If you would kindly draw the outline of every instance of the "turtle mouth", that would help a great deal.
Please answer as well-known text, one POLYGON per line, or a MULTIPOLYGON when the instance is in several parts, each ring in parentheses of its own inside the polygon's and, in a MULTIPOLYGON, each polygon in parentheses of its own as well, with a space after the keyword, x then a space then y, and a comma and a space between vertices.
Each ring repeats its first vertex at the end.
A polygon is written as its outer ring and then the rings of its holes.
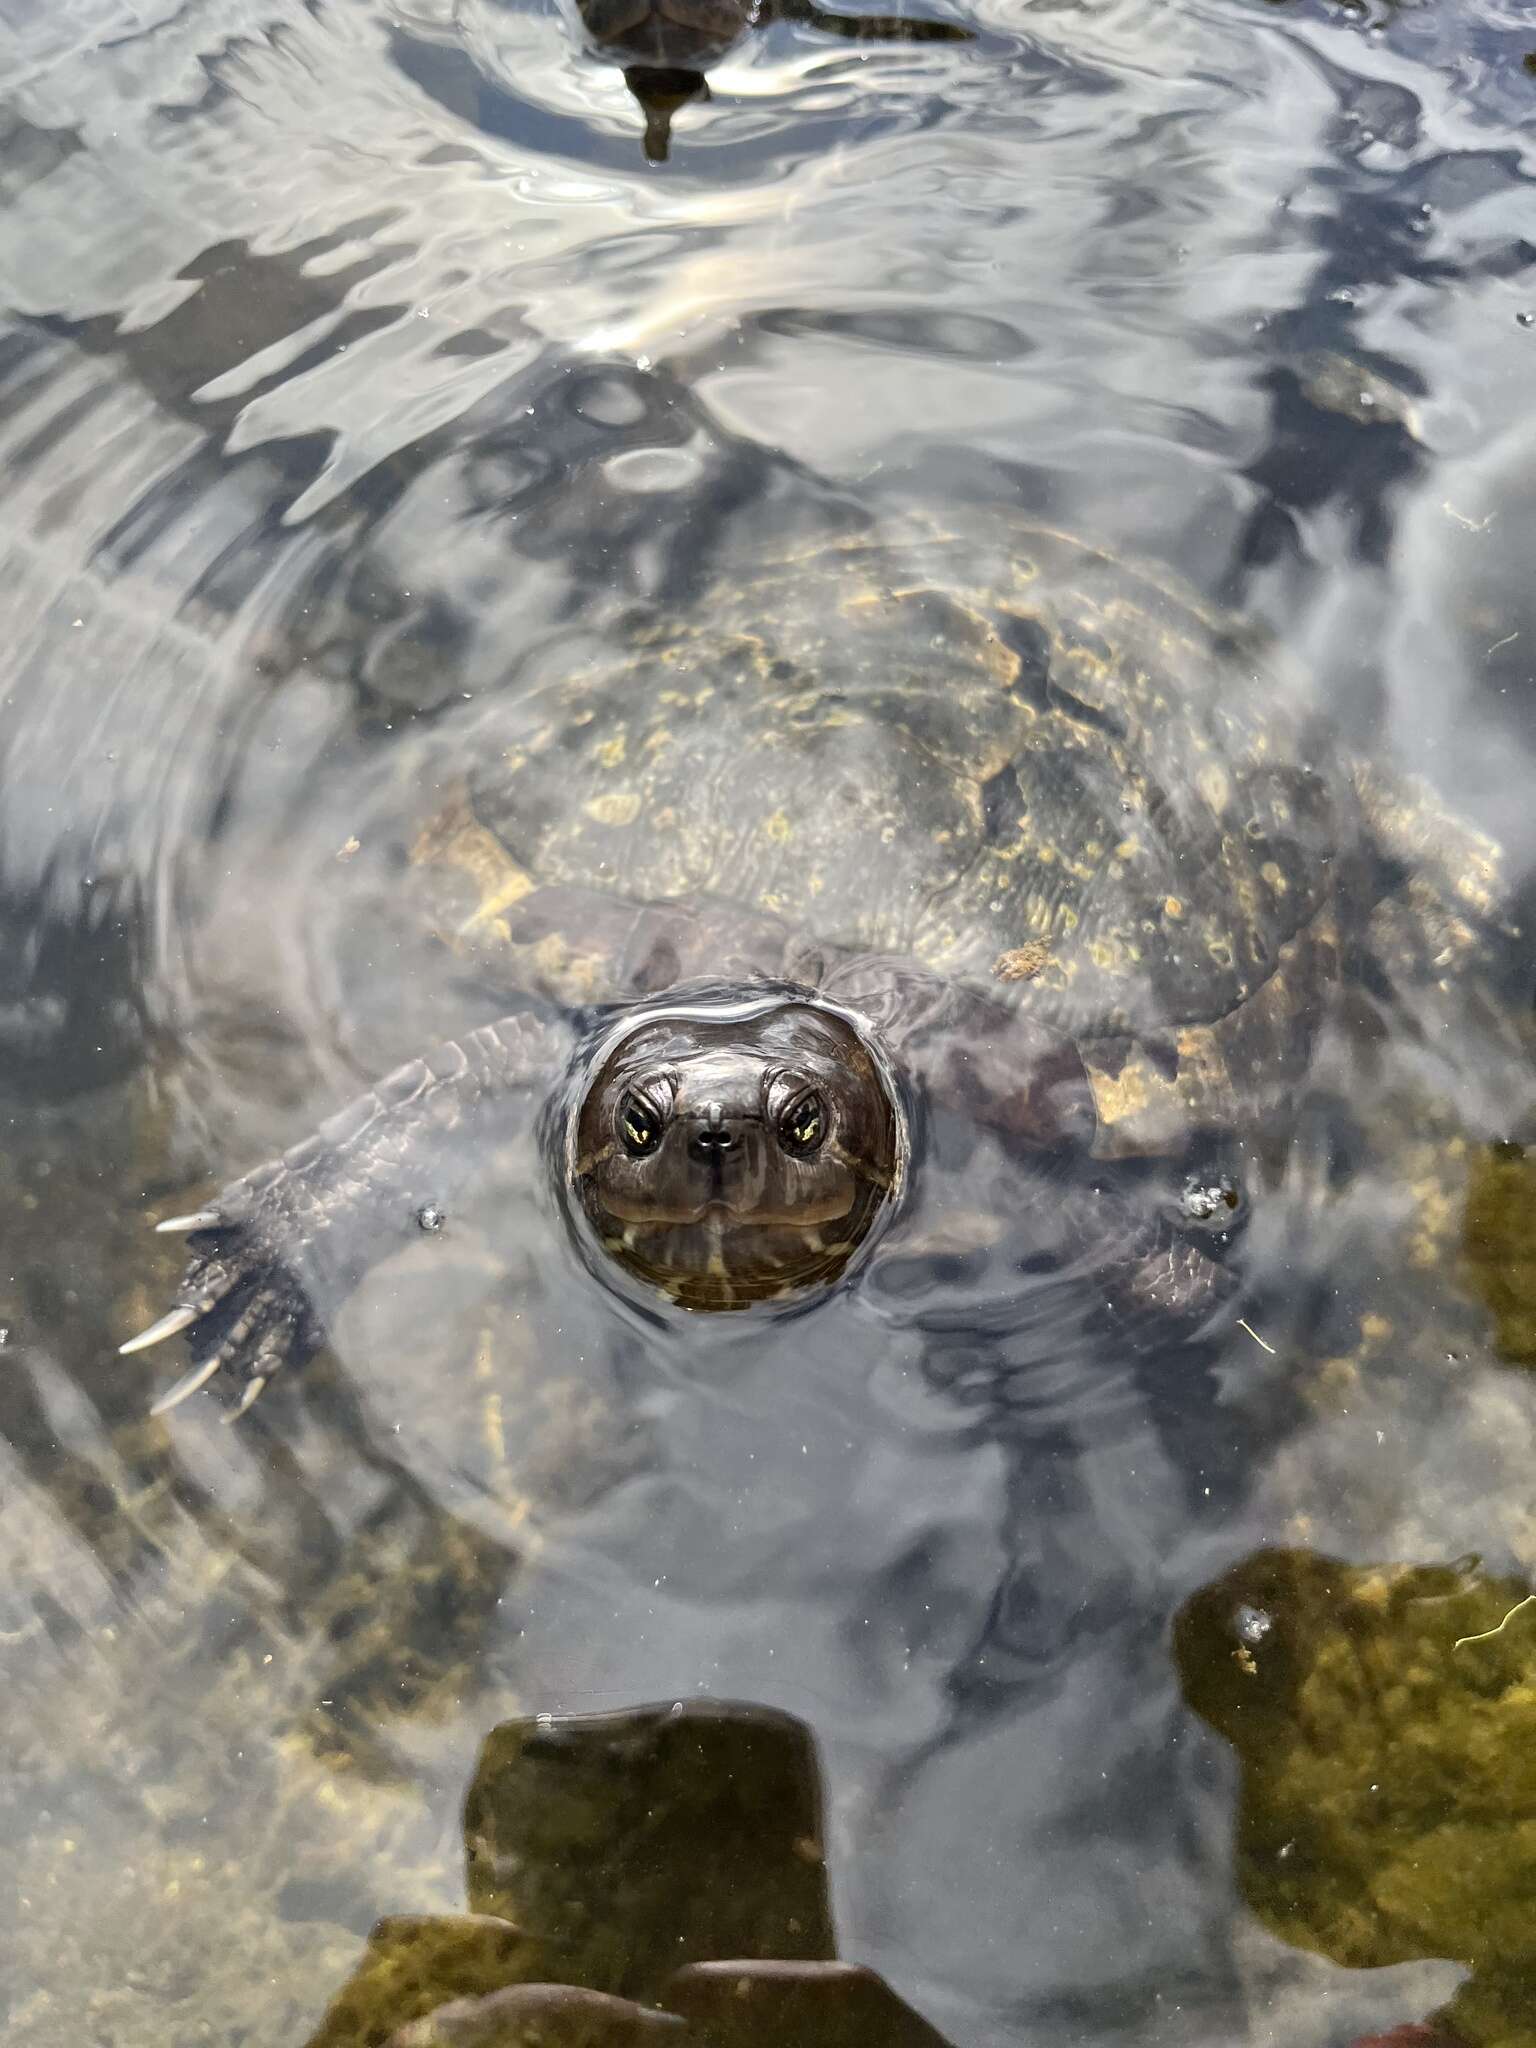
POLYGON ((766 1205, 731 1194, 728 1190, 714 1191, 693 1202, 675 1204, 628 1202, 621 1197, 611 1197, 604 1202, 605 1212, 616 1221, 642 1228, 683 1228, 714 1222, 736 1231, 813 1229, 845 1219, 856 1205, 857 1189, 851 1184, 831 1191, 820 1200, 805 1200, 792 1205, 766 1205))
POLYGON ((697 1221, 677 1224, 630 1225, 604 1236, 602 1245, 615 1265, 684 1310, 717 1313, 801 1301, 812 1291, 829 1285, 841 1275, 866 1234, 861 1219, 843 1219, 823 1231, 799 1218, 776 1226, 757 1222, 734 1225, 712 1213, 697 1221))

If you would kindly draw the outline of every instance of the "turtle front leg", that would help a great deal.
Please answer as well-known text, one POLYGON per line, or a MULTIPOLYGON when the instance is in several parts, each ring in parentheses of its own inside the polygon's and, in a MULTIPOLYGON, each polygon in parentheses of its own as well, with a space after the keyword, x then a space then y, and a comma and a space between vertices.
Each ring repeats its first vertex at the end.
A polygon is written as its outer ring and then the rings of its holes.
POLYGON ((1206 1247, 1170 1227, 1158 1234, 1122 1272, 1113 1275, 1109 1289, 1111 1306, 1119 1315, 1148 1313, 1180 1326, 1199 1326, 1235 1301, 1240 1290, 1236 1274, 1206 1247))
POLYGON ((325 1320, 371 1267, 419 1231, 440 1228, 443 1204, 468 1184, 496 1146, 533 1114, 536 1092, 555 1078, 569 1053, 566 1029, 530 1015, 513 1015, 471 1033, 399 1068, 281 1157, 228 1186, 211 1205, 156 1227, 188 1234, 189 1262, 169 1312, 120 1348, 127 1355, 185 1332, 195 1363, 152 1407, 161 1415, 216 1378, 235 1394, 232 1418, 245 1412, 279 1371, 302 1364, 325 1340, 325 1320))

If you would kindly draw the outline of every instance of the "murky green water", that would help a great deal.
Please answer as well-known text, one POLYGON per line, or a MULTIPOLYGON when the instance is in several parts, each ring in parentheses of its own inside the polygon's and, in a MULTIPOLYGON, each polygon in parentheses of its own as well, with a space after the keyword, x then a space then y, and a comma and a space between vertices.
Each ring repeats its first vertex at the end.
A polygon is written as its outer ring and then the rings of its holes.
MULTIPOLYGON (((955 38, 846 33, 793 9, 636 60, 557 8, 461 0, 0 0, 0 1786, 7 2044, 380 2043, 441 1998, 544 1977, 653 2000, 679 1955, 840 1956, 869 1966, 956 2048, 1330 2048, 1442 2010, 1470 2048, 1536 2043, 1531 1611, 1513 1615, 1536 1567, 1529 939, 1516 937, 1536 863, 1536 609, 1529 570, 1536 492, 1536 24, 1519 0, 1351 8, 1214 0, 945 4, 955 38), (500 710, 660 617, 708 629, 755 574, 852 534, 900 552, 915 518, 974 536, 978 563, 1040 524, 1137 561, 1277 641, 1274 663, 1229 646, 1233 707, 1287 674, 1344 755, 1428 777, 1447 816, 1398 849, 1400 884, 1454 881, 1473 831, 1503 846, 1491 975, 1361 987, 1309 1047, 1240 1248, 1244 1320, 1158 1342, 1108 1336, 1046 1262, 993 1142, 962 1119, 938 1129, 888 1263, 795 1320, 736 1331, 638 1317, 565 1259, 531 1152, 493 1205, 378 1270, 336 1316, 332 1347, 229 1430, 210 1395, 148 1418, 180 1360, 114 1350, 167 1304, 180 1256, 147 1228, 302 1134, 394 1060, 493 1011, 476 962, 436 946, 404 907, 410 846, 494 744, 500 710), (570 1782, 521 1720, 715 1700, 764 1710, 668 1736, 574 1732, 570 1782)), ((691 2038, 735 2041, 702 1989, 691 2038)), ((778 2016, 760 2037, 810 2041, 812 2021, 778 2016)), ((933 701, 955 686, 940 635, 933 701)))

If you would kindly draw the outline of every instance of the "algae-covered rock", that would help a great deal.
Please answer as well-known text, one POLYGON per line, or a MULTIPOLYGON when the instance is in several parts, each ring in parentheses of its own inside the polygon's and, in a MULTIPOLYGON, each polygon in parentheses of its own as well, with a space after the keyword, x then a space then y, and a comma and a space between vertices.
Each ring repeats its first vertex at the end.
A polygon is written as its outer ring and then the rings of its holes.
POLYGON ((619 2022, 605 2006, 553 1998, 558 1986, 656 2004, 679 1966, 712 1958, 829 1961, 836 1953, 823 1855, 819 1765, 811 1732, 791 1716, 751 1705, 702 1701, 572 1717, 534 1716, 508 1721, 487 1736, 463 1807, 468 1913, 388 1917, 375 1926, 363 1955, 310 2041, 310 2048, 368 2048, 451 2003, 485 2000, 513 1987, 536 1987, 549 1996, 454 2014, 441 2038, 544 2038, 562 2042, 588 2028, 599 2041, 619 2022))
POLYGON ((715 1963, 692 1964, 679 1972, 666 1989, 666 2003, 690 2022, 687 2042, 701 2048, 950 2048, 941 2036, 897 1996, 875 1972, 845 1963, 715 1963))
POLYGON ((1236 1830, 1236 1873, 1248 1907, 1281 1939, 1357 1968, 1442 1957, 1470 1966, 1475 1978, 1444 2018, 1464 2039, 1485 2048, 1536 2048, 1536 1599, 1521 1581, 1485 1576, 1475 1564, 1358 1566, 1300 1549, 1257 1552, 1192 1597, 1175 1620, 1174 1649, 1186 1700, 1235 1747, 1241 1771, 1236 1830))
POLYGON ((560 1984, 515 1985, 486 1996, 455 2001, 404 2028, 390 2040, 389 2048, 654 2048, 670 2042, 677 2048, 689 2041, 682 2018, 602 1994, 560 1984))
POLYGON ((689 2048, 946 2048, 946 2042, 874 1972, 838 1960, 822 1846, 822 1794, 816 1747, 808 1727, 790 1715, 749 1704, 693 1701, 588 1716, 519 1718, 493 1730, 484 1744, 463 1810, 469 1913, 393 1916, 380 1922, 308 2048, 639 2048, 663 2036, 689 2048))
POLYGON ((1470 1167, 1464 1216, 1464 1250, 1473 1288, 1494 1320, 1493 1342, 1500 1356, 1510 1365, 1536 1366, 1536 1160, 1523 1145, 1504 1143, 1477 1152, 1470 1167))
POLYGON ((791 1716, 755 1706, 700 1701, 618 1713, 509 1722, 487 1737, 463 1815, 471 1907, 502 1915, 541 1937, 564 1962, 563 1979, 633 1997, 654 1996, 675 1968, 716 1957, 828 1961, 836 1954, 823 1850, 819 1766, 810 1730, 791 1716))

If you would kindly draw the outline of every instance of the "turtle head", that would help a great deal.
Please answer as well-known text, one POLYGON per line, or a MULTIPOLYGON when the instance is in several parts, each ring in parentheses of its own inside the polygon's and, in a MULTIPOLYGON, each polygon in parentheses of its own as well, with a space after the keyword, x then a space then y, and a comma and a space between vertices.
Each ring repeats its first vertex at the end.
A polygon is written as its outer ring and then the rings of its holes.
POLYGON ((654 1006, 601 1048, 575 1112, 568 1157, 571 1187, 606 1254, 631 1274, 690 1309, 734 1309, 801 1298, 835 1281, 891 1204, 904 1174, 905 1119, 883 1064, 848 1017, 800 995, 751 999, 654 1006))

